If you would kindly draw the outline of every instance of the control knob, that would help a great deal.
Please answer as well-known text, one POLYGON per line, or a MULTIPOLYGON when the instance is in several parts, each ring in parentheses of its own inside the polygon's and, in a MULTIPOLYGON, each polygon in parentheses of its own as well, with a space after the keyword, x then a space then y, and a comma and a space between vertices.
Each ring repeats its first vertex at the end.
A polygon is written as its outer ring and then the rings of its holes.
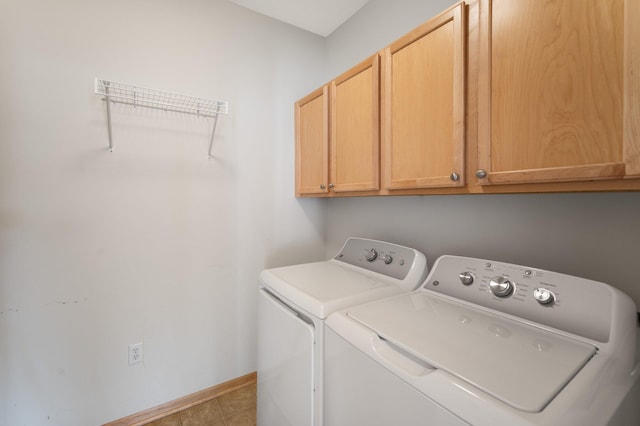
POLYGON ((365 257, 367 261, 372 262, 378 257, 378 252, 374 249, 373 248, 369 250, 365 250, 365 257))
POLYGON ((544 288, 536 288, 534 291, 533 295, 537 302, 543 305, 546 305, 552 303, 555 299, 555 295, 550 291, 544 288))
POLYGON ((514 289, 514 284, 508 279, 502 276, 497 276, 492 278, 489 284, 490 290, 495 296, 503 298, 511 295, 514 289))
POLYGON ((473 283, 474 279, 473 275, 471 273, 467 272, 463 272, 459 274, 459 278, 464 285, 469 285, 473 283))
POLYGON ((392 263, 393 261, 393 257, 391 255, 387 254, 386 254, 383 258, 384 263, 387 264, 387 265, 392 263))

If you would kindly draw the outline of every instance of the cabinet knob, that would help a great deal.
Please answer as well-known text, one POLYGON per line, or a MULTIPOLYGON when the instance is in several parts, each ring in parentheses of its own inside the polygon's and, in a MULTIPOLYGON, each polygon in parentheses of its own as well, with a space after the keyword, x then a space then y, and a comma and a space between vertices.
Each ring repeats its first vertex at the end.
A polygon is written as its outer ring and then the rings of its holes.
POLYGON ((334 184, 330 183, 329 185, 329 189, 333 189, 334 188, 334 184))
POLYGON ((459 174, 455 173, 457 172, 452 172, 450 176, 450 180, 456 182, 454 181, 458 181, 460 178, 459 174))
POLYGON ((323 183, 322 185, 321 183, 320 188, 322 190, 326 189, 326 187, 323 183))
POLYGON ((475 174, 477 178, 481 179, 486 178, 487 174, 485 170, 480 169, 478 170, 477 170, 475 174))

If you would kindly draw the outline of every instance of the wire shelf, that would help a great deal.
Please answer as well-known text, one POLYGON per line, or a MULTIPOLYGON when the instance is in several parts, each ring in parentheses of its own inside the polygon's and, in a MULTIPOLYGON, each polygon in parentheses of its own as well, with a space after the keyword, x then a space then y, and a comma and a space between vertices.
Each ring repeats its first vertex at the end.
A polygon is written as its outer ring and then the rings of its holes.
POLYGON ((109 137, 109 149, 113 150, 111 127, 111 116, 109 103, 119 103, 139 107, 151 108, 213 118, 214 124, 209 147, 209 157, 211 157, 211 149, 217 121, 219 114, 228 114, 228 102, 208 99, 131 85, 95 78, 95 94, 102 96, 106 102, 109 137))

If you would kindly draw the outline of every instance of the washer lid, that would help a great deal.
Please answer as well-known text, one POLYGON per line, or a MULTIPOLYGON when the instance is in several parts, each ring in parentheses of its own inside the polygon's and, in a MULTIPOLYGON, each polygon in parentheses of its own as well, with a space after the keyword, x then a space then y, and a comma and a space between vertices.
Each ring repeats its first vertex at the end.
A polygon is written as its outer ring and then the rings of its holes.
POLYGON ((596 347, 542 329, 505 318, 477 308, 453 301, 423 291, 398 296, 349 309, 347 315, 376 332, 381 337, 400 348, 434 366, 462 379, 511 406, 529 412, 539 412, 551 401, 596 352, 596 347))
POLYGON ((395 295, 402 291, 392 280, 380 274, 370 272, 360 268, 356 269, 340 262, 331 260, 270 269, 263 271, 260 276, 263 283, 269 288, 295 305, 320 319, 325 319, 330 313, 347 307, 377 299, 395 295))

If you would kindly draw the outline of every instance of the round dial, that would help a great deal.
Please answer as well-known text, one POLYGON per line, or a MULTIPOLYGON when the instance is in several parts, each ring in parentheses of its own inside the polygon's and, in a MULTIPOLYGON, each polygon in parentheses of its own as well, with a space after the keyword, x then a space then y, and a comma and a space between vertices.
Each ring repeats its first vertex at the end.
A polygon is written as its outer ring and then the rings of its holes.
POLYGON ((493 294, 498 297, 506 297, 512 294, 514 289, 514 285, 511 281, 506 278, 502 276, 498 276, 493 278, 492 278, 489 284, 490 289, 493 294))
POLYGON ((545 305, 552 303, 555 299, 555 295, 550 291, 544 288, 536 288, 534 291, 533 295, 534 297, 540 304, 545 305))
POLYGON ((365 255, 366 260, 370 262, 373 262, 378 256, 378 252, 374 249, 373 248, 369 250, 366 250, 365 255))
POLYGON ((459 274, 459 278, 464 285, 469 285, 473 283, 474 279, 473 275, 471 273, 467 272, 463 272, 459 274))
POLYGON ((391 264, 393 261, 393 257, 391 255, 387 254, 383 257, 384 264, 391 264))

